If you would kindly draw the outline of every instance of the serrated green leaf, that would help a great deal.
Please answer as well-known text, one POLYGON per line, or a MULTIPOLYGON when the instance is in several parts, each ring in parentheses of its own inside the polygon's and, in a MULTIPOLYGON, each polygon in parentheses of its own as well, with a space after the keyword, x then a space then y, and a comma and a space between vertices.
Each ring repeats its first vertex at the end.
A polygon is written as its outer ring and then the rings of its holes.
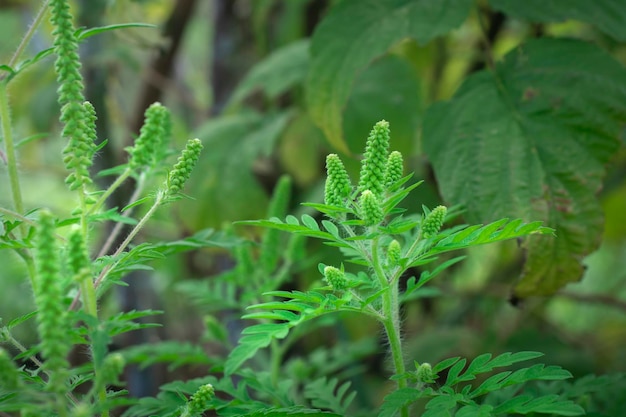
MULTIPOLYGON (((230 375, 238 369, 245 361, 253 356, 259 349, 267 347, 274 338, 283 338, 288 334, 289 328, 289 323, 279 323, 273 327, 271 331, 267 331, 260 333, 247 334, 241 337, 238 345, 230 353, 225 363, 224 369, 225 375, 230 375)), ((259 327, 264 325, 255 325, 259 327)))
POLYGON ((432 368, 433 372, 433 373, 437 374, 453 365, 461 359, 460 357, 452 357, 454 358, 449 358, 442 361, 437 364, 432 368))
POLYGON ((384 401, 379 412, 378 417, 393 417, 398 414, 400 409, 411 404, 423 396, 426 391, 427 390, 421 391, 415 388, 406 387, 398 389, 385 396, 384 401))
POLYGON ((485 405, 471 404, 472 405, 467 405, 460 408, 454 415, 454 417, 491 417, 495 415, 492 413, 493 407, 489 405, 485 405))
POLYGON ((600 188, 605 164, 619 145, 618 136, 626 119, 626 70, 607 53, 590 44, 574 40, 543 38, 529 41, 508 54, 491 72, 484 71, 468 77, 450 102, 435 104, 425 115, 423 142, 435 170, 443 196, 448 201, 465 205, 467 220, 476 223, 506 216, 520 217, 524 220, 539 220, 556 230, 557 239, 531 239, 525 243, 528 253, 522 279, 514 291, 518 297, 551 294, 566 283, 579 280, 582 275, 581 259, 598 247, 602 231, 602 213, 595 194, 600 188), (571 87, 576 84, 576 94, 571 94, 571 87), (471 171, 472 181, 465 180, 471 171))
POLYGON ((466 359, 463 358, 454 364, 449 370, 447 379, 445 385, 448 386, 452 386, 459 382, 459 375, 465 367, 466 363, 466 359))
POLYGON ((241 414, 240 417, 317 417, 315 416, 324 417, 344 417, 342 415, 311 409, 305 409, 301 407, 293 407, 295 408, 281 409, 276 409, 274 408, 256 411, 252 413, 248 414, 241 414))
POLYGON ((342 114, 349 97, 352 85, 358 74, 362 71, 377 57, 382 55, 392 46, 401 40, 410 37, 423 44, 446 33, 463 22, 467 16, 473 3, 471 0, 453 0, 443 3, 434 3, 429 0, 362 0, 341 2, 335 6, 317 28, 313 36, 311 47, 311 61, 306 87, 308 105, 313 119, 323 129, 332 146, 346 153, 350 153, 342 134, 342 114))
POLYGON ((588 23, 595 26, 604 33, 622 42, 626 41, 626 33, 623 29, 626 25, 626 7, 618 0, 526 0, 522 2, 515 0, 489 0, 490 4, 494 9, 499 10, 512 17, 537 23, 560 22, 572 19, 588 23))
POLYGON ((542 397, 529 399, 528 396, 522 396, 527 401, 523 402, 515 399, 510 400, 495 408, 493 413, 501 414, 505 413, 510 414, 518 414, 541 413, 566 416, 574 416, 586 414, 584 409, 571 401, 565 400, 560 400, 558 395, 548 395, 542 397))
POLYGON ((305 385, 304 392, 305 397, 310 400, 312 405, 321 409, 326 409, 340 414, 345 415, 356 394, 356 391, 348 392, 351 384, 349 381, 339 385, 339 381, 335 378, 328 379, 327 377, 323 377, 305 385))

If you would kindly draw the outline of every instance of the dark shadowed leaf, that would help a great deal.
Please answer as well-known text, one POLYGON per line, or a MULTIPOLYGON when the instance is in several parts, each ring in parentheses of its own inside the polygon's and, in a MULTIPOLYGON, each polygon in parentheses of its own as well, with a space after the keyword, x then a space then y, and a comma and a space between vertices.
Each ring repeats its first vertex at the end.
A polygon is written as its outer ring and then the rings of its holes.
POLYGON ((424 147, 433 164, 443 196, 449 202, 465 204, 469 222, 484 222, 507 216, 515 216, 527 221, 538 220, 555 229, 557 238, 529 239, 525 243, 528 257, 521 280, 515 290, 518 297, 552 293, 567 283, 580 280, 583 270, 580 260, 598 247, 602 230, 602 213, 595 195, 600 188, 605 164, 618 147, 618 135, 626 118, 626 71, 621 65, 595 46, 576 40, 539 39, 531 41, 508 54, 492 72, 484 71, 470 76, 450 101, 434 105, 426 114, 423 135, 424 147))

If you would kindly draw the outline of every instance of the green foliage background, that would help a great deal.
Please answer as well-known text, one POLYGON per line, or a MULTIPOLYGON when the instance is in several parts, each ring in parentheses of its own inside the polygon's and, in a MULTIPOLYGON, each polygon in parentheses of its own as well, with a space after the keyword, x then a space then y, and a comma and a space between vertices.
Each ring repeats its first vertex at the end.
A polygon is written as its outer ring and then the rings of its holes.
MULTIPOLYGON (((83 44, 82 56, 90 97, 99 97, 100 137, 108 138, 112 152, 99 154, 95 161, 106 168, 117 165, 134 137, 146 86, 156 84, 160 100, 173 111, 176 146, 193 136, 202 139, 205 150, 185 193, 192 196, 157 216, 145 231, 146 238, 164 240, 186 237, 206 227, 232 232, 231 221, 265 218, 272 191, 282 173, 294 178, 288 212, 299 215, 312 213, 298 202, 323 200, 324 158, 328 152, 340 153, 354 179, 369 128, 381 118, 392 125, 392 147, 405 155, 405 171, 427 180, 405 203, 413 210, 438 204, 461 205, 466 222, 487 223, 503 217, 539 220, 556 230, 557 238, 512 243, 471 249, 467 260, 451 269, 433 285, 431 297, 412 300, 404 309, 406 355, 434 362, 451 355, 474 357, 479 352, 537 350, 547 353, 546 362, 560 365, 579 375, 626 370, 626 154, 624 145, 626 116, 626 5, 617 0, 488 0, 354 0, 332 1, 294 0, 244 0, 196 3, 169 75, 155 74, 151 67, 160 48, 168 48, 161 29, 181 2, 158 0, 114 2, 76 1, 80 27, 139 22, 156 24, 157 28, 129 28, 97 35, 83 44)), ((11 84, 14 129, 23 142, 19 147, 24 195, 29 210, 44 202, 66 216, 75 205, 62 182, 66 174, 58 156, 65 144, 59 142, 54 76, 49 59, 31 67, 11 84)), ((199 342, 208 353, 216 348, 205 334, 211 319, 236 327, 237 319, 189 306, 188 298, 233 264, 233 255, 224 249, 203 249, 157 262, 137 297, 142 305, 167 311, 159 338, 199 342)), ((312 363, 318 346, 347 346, 365 365, 369 377, 359 382, 358 404, 380 403, 385 364, 375 343, 361 352, 350 340, 370 341, 376 325, 346 315, 338 329, 314 331, 296 348, 311 354, 312 363)), ((19 261, 8 251, 0 251, 0 317, 15 317, 32 311, 31 296, 25 293, 19 261)), ((0 2, 0 64, 7 62, 35 6, 33 1, 0 2)), ((333 249, 311 241, 286 282, 290 289, 304 288, 319 278, 316 262, 338 259, 333 249)), ((206 374, 207 362, 190 359, 179 372, 186 377, 206 374)), ((38 33, 28 53, 32 56, 50 46, 49 29, 38 33)), ((0 168, 0 206, 10 206, 6 171, 0 168)), ((101 309, 117 312, 124 297, 108 297, 101 309)), ((235 232, 257 242, 260 231, 239 226, 235 232)), ((15 330, 22 340, 34 342, 27 322, 15 330)), ((165 355, 154 362, 171 362, 177 368, 181 359, 165 355)), ((356 369, 344 366, 342 375, 348 379, 356 369)), ((186 358, 200 354, 191 348, 186 358)))

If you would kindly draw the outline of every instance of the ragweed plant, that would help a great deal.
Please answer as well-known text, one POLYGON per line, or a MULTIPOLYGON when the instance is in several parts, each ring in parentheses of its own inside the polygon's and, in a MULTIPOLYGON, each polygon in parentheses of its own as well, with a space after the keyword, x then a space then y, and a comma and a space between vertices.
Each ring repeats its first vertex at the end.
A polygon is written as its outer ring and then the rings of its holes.
MULTIPOLYGON (((92 179, 92 160, 98 148, 95 122, 97 117, 94 107, 85 100, 78 49, 81 32, 75 30, 68 0, 47 0, 22 44, 28 41, 48 11, 53 29, 53 47, 24 62, 19 62, 20 47, 9 65, 3 65, 4 74, 0 79, 0 114, 13 207, 1 209, 1 248, 15 251, 23 261, 29 276, 37 311, 14 319, 0 329, 0 342, 6 345, 0 348, 0 414, 18 413, 22 416, 110 416, 110 410, 125 402, 125 390, 111 388, 122 385, 120 378, 125 366, 125 358, 121 353, 108 351, 113 338, 121 333, 153 325, 136 323, 135 319, 160 313, 152 310, 125 312, 105 318, 99 310, 99 301, 111 285, 119 282, 128 271, 165 252, 168 244, 144 244, 133 246, 134 239, 159 207, 179 199, 201 153, 202 145, 198 139, 189 140, 175 164, 167 169, 168 144, 171 134, 171 122, 168 110, 158 102, 146 109, 145 122, 134 145, 128 148, 128 163, 99 174, 118 175, 109 188, 100 191, 92 179), (9 109, 8 85, 24 68, 52 53, 56 55, 55 65, 62 130, 60 139, 64 142, 61 158, 68 173, 64 183, 76 196, 77 205, 69 218, 60 217, 44 206, 26 209, 23 202, 9 109), (112 193, 130 176, 136 179, 137 187, 126 208, 102 210, 112 193), (14 336, 13 328, 33 318, 37 321, 38 345, 27 347, 14 336), (116 223, 109 237, 98 250, 93 250, 103 222, 116 223), (87 362, 78 367, 70 363, 68 355, 76 345, 86 354, 87 362), (131 225, 131 229, 112 254, 110 249, 122 231, 122 224, 131 225), (130 214, 138 205, 150 205, 137 220, 130 214), (143 188, 152 183, 160 184, 148 194, 143 188), (28 365, 16 367, 17 358, 28 365)), ((199 415, 211 395, 206 388, 190 400, 184 415, 199 415)), ((207 241, 201 235, 193 238, 196 247, 207 241)), ((95 32, 111 30, 113 25, 95 32)))
MULTIPOLYGON (((386 397, 378 416, 408 416, 411 404, 421 399, 427 399, 425 416, 448 416, 456 410, 458 416, 545 412, 563 415, 577 415, 583 412, 579 406, 558 396, 524 395, 496 404, 483 404, 480 397, 501 389, 533 380, 558 380, 571 377, 570 373, 560 368, 538 365, 513 372, 509 371, 494 375, 477 388, 459 384, 475 379, 478 374, 541 356, 535 352, 506 353, 494 358, 489 354, 481 355, 467 366, 465 359, 453 358, 434 365, 414 361, 415 370, 408 369, 402 343, 401 305, 421 292, 425 285, 446 268, 461 260, 462 256, 446 261, 431 272, 424 272, 419 279, 409 278, 405 289, 400 291, 400 280, 411 268, 435 262, 441 253, 531 235, 553 235, 553 230, 538 223, 525 223, 519 219, 504 219, 485 225, 462 225, 442 230, 448 211, 443 205, 420 214, 407 214, 399 205, 420 182, 407 186, 411 176, 402 176, 402 155, 396 151, 389 153, 390 129, 386 120, 375 125, 368 139, 357 186, 353 186, 339 157, 331 153, 326 160, 327 173, 324 204, 305 203, 328 217, 319 222, 309 215, 253 221, 242 223, 324 240, 326 244, 340 249, 346 261, 338 265, 319 264, 319 272, 327 285, 307 291, 271 291, 264 294, 281 299, 251 306, 243 318, 262 321, 245 329, 239 344, 226 360, 225 371, 227 375, 234 374, 261 348, 286 337, 297 328, 312 320, 337 312, 360 313, 380 323, 385 333, 393 370, 391 377, 396 383, 396 389, 386 397), (438 375, 447 368, 449 373, 444 383, 438 375)), ((343 396, 348 388, 344 386, 337 394, 343 396)))

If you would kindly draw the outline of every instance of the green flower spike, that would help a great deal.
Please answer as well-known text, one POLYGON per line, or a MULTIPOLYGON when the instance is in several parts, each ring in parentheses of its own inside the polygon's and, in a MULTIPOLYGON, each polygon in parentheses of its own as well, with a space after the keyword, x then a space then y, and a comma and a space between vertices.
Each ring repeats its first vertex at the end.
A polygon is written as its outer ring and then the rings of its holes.
POLYGON ((129 164, 130 168, 134 170, 143 167, 154 167, 156 163, 162 159, 166 145, 171 134, 171 118, 169 110, 158 102, 156 102, 149 107, 145 112, 144 117, 144 123, 141 128, 139 137, 136 139, 134 147, 127 149, 131 156, 129 164))
POLYGON ((6 350, 0 347, 0 380, 3 388, 9 391, 16 390, 20 384, 18 371, 12 359, 6 350))
POLYGON ((347 287, 347 282, 345 274, 342 270, 332 266, 326 266, 324 269, 324 276, 327 283, 334 289, 340 291, 344 291, 347 287))
POLYGON ((206 384, 199 387, 198 389, 192 396, 187 404, 187 412, 182 414, 184 416, 197 416, 207 410, 210 406, 210 402, 214 396, 214 387, 210 384, 206 384))
POLYGON ((71 346, 67 336, 68 326, 66 311, 62 292, 60 272, 60 263, 55 234, 55 226, 53 217, 48 211, 42 211, 40 215, 39 229, 37 235, 35 258, 36 264, 35 291, 35 301, 38 308, 37 320, 39 333, 41 340, 41 352, 44 359, 44 368, 50 375, 48 386, 50 390, 63 393, 65 389, 65 371, 70 367, 66 359, 71 346))
POLYGON ((445 219, 447 211, 446 207, 440 205, 433 209, 426 217, 422 223, 421 230, 423 238, 429 238, 437 234, 441 228, 445 219))
POLYGON ((386 165, 384 177, 385 188, 389 189, 395 182, 402 178, 403 172, 403 157, 401 153, 397 151, 394 151, 389 154, 386 165))
POLYGON ((365 190, 361 195, 360 200, 360 212, 361 218, 364 222, 366 226, 373 226, 379 224, 383 219, 383 212, 379 200, 373 192, 369 190, 365 190))
POLYGON ((335 154, 329 154, 326 159, 326 164, 327 176, 325 184, 325 191, 324 200, 326 205, 339 206, 344 206, 346 200, 350 195, 352 187, 348 174, 340 158, 335 154))
POLYGON ((385 175, 390 137, 389 123, 383 120, 375 124, 367 140, 365 153, 360 172, 359 187, 359 191, 363 192, 368 189, 378 197, 382 197, 384 191, 385 175))
POLYGON ((94 141, 95 137, 95 112, 92 105, 87 102, 81 104, 70 102, 63 107, 62 112, 61 121, 65 124, 61 135, 69 141, 63 151, 64 159, 63 159, 66 169, 71 172, 65 180, 71 190, 77 189, 92 182, 89 171, 96 148, 94 141))
POLYGON ((395 239, 390 242, 387 251, 387 257, 388 265, 393 267, 398 265, 401 258, 401 251, 402 251, 400 243, 395 239))
POLYGON ((59 84, 59 102, 62 107, 69 103, 81 104, 84 100, 83 91, 84 87, 80 70, 81 66, 78 53, 78 42, 75 36, 75 29, 72 22, 73 18, 69 10, 69 5, 67 0, 51 0, 50 4, 51 14, 51 22, 54 27, 53 33, 54 39, 54 48, 57 58, 55 64, 55 71, 57 75, 57 80, 59 84))
POLYGON ((169 174, 167 184, 167 192, 170 194, 174 194, 180 191, 183 187, 185 183, 189 178, 192 170, 196 164, 203 146, 200 140, 196 138, 188 141, 186 147, 182 152, 178 160, 173 169, 169 174))

